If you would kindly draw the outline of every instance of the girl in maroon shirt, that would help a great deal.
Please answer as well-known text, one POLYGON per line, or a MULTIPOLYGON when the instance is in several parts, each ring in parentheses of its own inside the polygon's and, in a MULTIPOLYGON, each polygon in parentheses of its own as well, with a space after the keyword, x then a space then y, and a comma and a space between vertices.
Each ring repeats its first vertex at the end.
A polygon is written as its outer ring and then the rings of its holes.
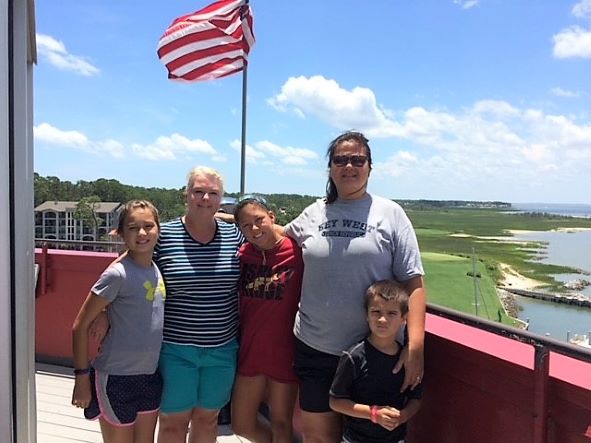
POLYGON ((293 368, 294 346, 293 325, 299 301, 303 269, 301 250, 291 238, 282 236, 274 227, 275 216, 261 197, 247 197, 240 200, 234 212, 235 221, 248 242, 243 245, 239 251, 241 274, 239 283, 240 301, 240 345, 238 367, 232 402, 232 427, 234 432, 256 443, 291 443, 293 438, 292 419, 297 391, 297 381, 293 368), (269 406, 270 426, 258 420, 258 409, 263 401, 269 406))

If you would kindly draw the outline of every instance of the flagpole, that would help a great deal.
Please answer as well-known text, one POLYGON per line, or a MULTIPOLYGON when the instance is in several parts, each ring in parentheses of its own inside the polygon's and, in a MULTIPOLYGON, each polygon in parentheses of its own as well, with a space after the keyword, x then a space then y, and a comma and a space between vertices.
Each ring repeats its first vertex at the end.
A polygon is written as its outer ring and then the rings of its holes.
POLYGON ((248 65, 245 59, 243 73, 242 98, 242 117, 241 140, 241 160, 240 183, 240 195, 245 195, 245 172, 246 150, 246 117, 247 83, 247 69, 248 65))
POLYGON ((159 41, 157 52, 160 59, 167 67, 170 79, 180 79, 188 81, 203 81, 226 76, 238 71, 235 55, 239 49, 242 53, 242 69, 243 74, 241 152, 240 193, 244 195, 245 189, 247 77, 248 55, 255 40, 252 28, 252 14, 248 0, 233 0, 231 1, 216 1, 210 5, 194 13, 179 17, 168 27, 159 41), (215 31, 219 43, 207 51, 193 49, 195 41, 213 40, 210 31, 215 31), (242 29, 235 29, 238 25, 242 29))

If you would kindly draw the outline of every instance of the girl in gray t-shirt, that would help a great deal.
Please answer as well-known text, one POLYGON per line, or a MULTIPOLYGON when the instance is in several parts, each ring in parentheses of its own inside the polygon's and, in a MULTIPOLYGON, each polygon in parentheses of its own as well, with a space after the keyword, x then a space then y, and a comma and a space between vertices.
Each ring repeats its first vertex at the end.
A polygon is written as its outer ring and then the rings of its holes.
POLYGON ((73 326, 73 345, 75 384, 71 404, 84 409, 87 419, 99 419, 104 438, 119 441, 133 429, 133 434, 142 441, 153 442, 155 428, 162 390, 162 381, 157 369, 162 336, 165 291, 164 282, 159 270, 152 261, 152 254, 158 238, 160 228, 157 209, 147 201, 134 200, 127 203, 121 213, 117 232, 125 242, 128 251, 119 259, 108 267, 94 285, 79 312, 73 326), (107 306, 110 328, 91 367, 89 363, 88 330, 94 320, 107 306), (137 421, 139 413, 143 418, 137 421))

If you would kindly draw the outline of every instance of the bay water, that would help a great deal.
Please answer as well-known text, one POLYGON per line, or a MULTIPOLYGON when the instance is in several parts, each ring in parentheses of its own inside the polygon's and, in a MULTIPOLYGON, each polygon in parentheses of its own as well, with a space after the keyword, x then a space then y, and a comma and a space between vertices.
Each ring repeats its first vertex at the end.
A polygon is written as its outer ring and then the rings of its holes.
MULTIPOLYGON (((575 334, 588 334, 591 330, 591 308, 576 307, 564 304, 546 302, 518 296, 516 300, 521 309, 519 315, 521 319, 530 321, 529 331, 543 335, 547 335, 559 340, 566 341, 569 333, 571 337, 575 334)), ((591 273, 591 229, 582 231, 538 231, 518 234, 514 238, 525 240, 546 242, 546 247, 540 253, 541 262, 567 266, 579 269, 585 273, 591 273)), ((514 204, 513 207, 519 210, 529 212, 541 212, 580 217, 591 217, 591 205, 514 204)), ((554 276, 557 280, 565 282, 582 278, 591 281, 591 275, 579 274, 560 274, 554 276)), ((591 296, 591 286, 587 286, 581 293, 591 296)))

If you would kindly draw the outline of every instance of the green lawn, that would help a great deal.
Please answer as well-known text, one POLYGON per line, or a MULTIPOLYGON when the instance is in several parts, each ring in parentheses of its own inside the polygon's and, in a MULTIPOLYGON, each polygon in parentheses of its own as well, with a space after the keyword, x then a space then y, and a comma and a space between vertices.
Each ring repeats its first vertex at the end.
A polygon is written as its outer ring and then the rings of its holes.
POLYGON ((510 241, 509 230, 548 230, 563 227, 591 227, 591 220, 567 217, 544 217, 537 215, 524 215, 504 213, 497 210, 481 209, 444 209, 439 211, 431 210, 421 211, 411 210, 407 212, 414 225, 422 252, 432 252, 470 258, 474 249, 478 258, 484 264, 487 274, 497 282, 501 277, 498 271, 498 263, 502 262, 510 265, 523 275, 546 283, 551 290, 558 292, 563 290, 562 284, 554 280, 552 274, 577 272, 567 267, 551 265, 532 260, 543 244, 539 242, 516 244, 483 237, 503 237, 510 241), (460 234, 466 236, 452 236, 452 234, 460 234))
POLYGON ((497 295, 495 281, 487 271, 485 266, 482 262, 476 261, 476 274, 482 276, 475 279, 467 273, 472 273, 472 259, 458 256, 435 253, 423 252, 422 257, 426 275, 425 280, 429 302, 447 307, 494 321, 501 321, 507 324, 514 325, 513 321, 505 315, 497 295), (476 291, 478 302, 478 313, 476 308, 475 297, 476 291))

